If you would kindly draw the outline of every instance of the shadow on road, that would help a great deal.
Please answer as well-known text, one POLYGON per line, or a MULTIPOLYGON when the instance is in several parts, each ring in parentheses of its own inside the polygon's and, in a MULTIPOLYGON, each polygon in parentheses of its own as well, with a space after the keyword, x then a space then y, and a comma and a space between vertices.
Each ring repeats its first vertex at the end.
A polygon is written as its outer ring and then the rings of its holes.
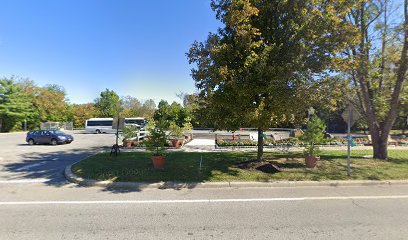
MULTIPOLYGON (((69 183, 65 178, 64 173, 65 167, 92 155, 99 151, 109 149, 105 147, 92 147, 88 148, 73 150, 56 150, 55 152, 39 153, 27 153, 20 156, 25 160, 20 161, 22 162, 8 164, 4 165, 3 172, 12 176, 5 175, 8 180, 17 179, 46 179, 44 184, 52 186, 59 187, 69 183)), ((33 147, 28 145, 20 144, 29 147, 33 147)), ((49 147, 55 147, 54 145, 49 147)))
MULTIPOLYGON (((61 187, 72 183, 65 178, 64 172, 66 167, 74 163, 91 156, 101 151, 108 152, 110 151, 110 147, 90 147, 86 148, 73 150, 56 150, 55 152, 41 153, 27 153, 20 156, 25 159, 17 163, 13 163, 4 165, 3 173, 6 173, 6 180, 34 180, 45 179, 42 183, 48 186, 61 187)), ((129 188, 105 187, 100 188, 102 192, 108 192, 120 194, 120 193, 139 192, 145 188, 142 186, 137 186, 129 188)), ((33 147, 23 143, 22 145, 29 147, 33 147)), ((87 187, 85 186, 77 185, 76 187, 87 187)), ((174 187, 174 189, 181 189, 181 187, 174 187)), ((170 189, 168 185, 166 189, 170 189)), ((50 145, 50 147, 56 147, 50 145)))

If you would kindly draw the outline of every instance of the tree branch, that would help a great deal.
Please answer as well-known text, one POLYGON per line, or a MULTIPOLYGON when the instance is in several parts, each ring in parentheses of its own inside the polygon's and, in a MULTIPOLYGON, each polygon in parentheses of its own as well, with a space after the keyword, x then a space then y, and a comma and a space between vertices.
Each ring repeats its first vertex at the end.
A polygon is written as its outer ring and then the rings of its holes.
POLYGON ((405 76, 407 71, 408 66, 407 52, 408 54, 408 0, 404 0, 404 14, 405 18, 403 26, 404 28, 404 42, 399 63, 399 67, 397 71, 397 78, 392 96, 390 103, 390 108, 387 119, 383 127, 382 131, 386 132, 390 131, 393 124, 397 115, 399 108, 400 99, 400 95, 403 89, 403 85, 405 80, 405 76))

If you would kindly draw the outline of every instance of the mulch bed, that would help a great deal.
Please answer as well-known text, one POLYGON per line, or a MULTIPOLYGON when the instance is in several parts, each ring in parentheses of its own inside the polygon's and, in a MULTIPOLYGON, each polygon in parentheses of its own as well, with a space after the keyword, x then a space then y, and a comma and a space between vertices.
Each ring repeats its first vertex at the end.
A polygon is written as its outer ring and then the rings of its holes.
POLYGON ((279 167, 269 162, 264 161, 260 162, 256 160, 250 160, 248 161, 244 161, 237 164, 235 165, 240 168, 253 171, 261 171, 267 173, 271 173, 271 174, 280 172, 281 171, 279 167))
POLYGON ((260 162, 255 159, 256 160, 250 160, 237 163, 236 166, 242 169, 253 171, 259 171, 272 174, 277 173, 282 171, 286 168, 303 168, 306 166, 302 163, 296 162, 285 162, 269 161, 265 160, 260 162))

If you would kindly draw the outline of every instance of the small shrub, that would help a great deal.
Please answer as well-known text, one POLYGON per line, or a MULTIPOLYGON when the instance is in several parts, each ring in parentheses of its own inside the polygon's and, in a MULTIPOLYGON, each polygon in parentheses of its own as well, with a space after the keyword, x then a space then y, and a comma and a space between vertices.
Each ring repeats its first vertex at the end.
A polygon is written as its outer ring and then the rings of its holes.
POLYGON ((301 138, 301 140, 305 143, 305 147, 304 152, 306 156, 314 156, 318 155, 320 150, 318 145, 325 143, 324 135, 324 131, 326 127, 324 123, 321 119, 316 116, 314 116, 309 123, 308 123, 306 132, 304 134, 301 138))

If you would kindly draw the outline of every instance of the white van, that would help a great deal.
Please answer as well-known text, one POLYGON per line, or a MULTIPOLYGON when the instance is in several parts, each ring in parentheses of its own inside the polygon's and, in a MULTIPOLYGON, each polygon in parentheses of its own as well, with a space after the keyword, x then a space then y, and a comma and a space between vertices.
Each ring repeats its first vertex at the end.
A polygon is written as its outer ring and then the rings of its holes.
POLYGON ((147 131, 145 131, 145 127, 147 123, 147 119, 142 117, 134 117, 132 118, 125 118, 124 122, 124 126, 135 126, 140 130, 138 134, 138 140, 140 140, 144 139, 147 134, 147 131))
POLYGON ((124 123, 125 126, 133 125, 138 127, 142 128, 146 125, 147 121, 147 119, 142 117, 135 117, 133 118, 125 118, 124 123))
POLYGON ((87 132, 98 133, 96 134, 103 133, 115 133, 117 129, 113 129, 112 125, 113 123, 113 118, 92 118, 85 121, 85 129, 87 132))

